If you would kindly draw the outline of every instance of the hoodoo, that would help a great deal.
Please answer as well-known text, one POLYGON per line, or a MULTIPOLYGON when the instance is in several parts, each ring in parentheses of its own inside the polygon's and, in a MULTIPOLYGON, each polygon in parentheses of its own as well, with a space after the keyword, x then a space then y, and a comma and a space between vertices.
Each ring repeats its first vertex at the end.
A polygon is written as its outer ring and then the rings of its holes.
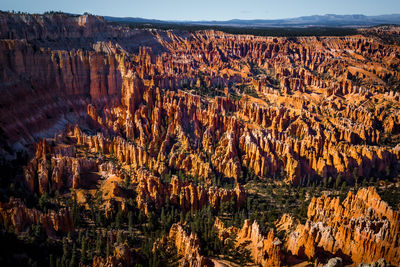
POLYGON ((199 32, 195 26, 109 22, 102 17, 87 14, 82 16, 55 12, 36 14, 0 12, 0 236, 3 247, 0 257, 0 266, 326 266, 400 266, 399 176, 400 166, 400 47, 398 26, 384 26, 346 30, 324 29, 330 34, 320 34, 321 29, 296 29, 309 36, 284 37, 251 35, 262 29, 205 28, 199 32))

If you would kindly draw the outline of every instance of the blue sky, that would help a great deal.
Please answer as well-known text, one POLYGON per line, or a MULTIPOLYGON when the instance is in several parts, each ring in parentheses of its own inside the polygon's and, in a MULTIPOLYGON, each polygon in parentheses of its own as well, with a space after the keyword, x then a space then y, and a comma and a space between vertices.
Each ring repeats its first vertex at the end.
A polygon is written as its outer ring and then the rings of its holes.
POLYGON ((42 13, 45 11, 54 10, 80 14, 86 12, 99 15, 139 17, 167 20, 226 20, 235 18, 244 19, 269 19, 286 18, 310 15, 339 14, 356 14, 375 15, 400 13, 400 0, 272 0, 196 0, 198 1, 187 0, 71 0, 0 0, 0 10, 11 10, 35 13, 42 13))

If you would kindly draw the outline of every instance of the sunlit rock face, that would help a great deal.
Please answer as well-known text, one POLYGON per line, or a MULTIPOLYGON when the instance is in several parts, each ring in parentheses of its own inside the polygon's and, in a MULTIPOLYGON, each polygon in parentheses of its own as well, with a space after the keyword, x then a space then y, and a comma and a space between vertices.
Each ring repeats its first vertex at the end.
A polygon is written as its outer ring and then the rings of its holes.
MULTIPOLYGON (((0 153, 5 160, 14 159, 23 150, 29 158, 17 178, 29 195, 44 196, 49 192, 76 193, 79 204, 87 205, 86 192, 101 190, 106 218, 118 209, 126 215, 132 203, 147 217, 169 204, 186 214, 208 206, 217 211, 229 203, 235 208, 243 208, 247 203, 248 193, 243 185, 246 173, 295 186, 310 185, 314 182, 337 180, 351 185, 358 184, 359 177, 392 178, 399 169, 400 97, 399 45, 385 38, 399 33, 398 27, 382 27, 360 30, 360 35, 337 37, 317 37, 282 38, 233 35, 211 30, 194 32, 143 30, 108 24, 100 16, 71 16, 64 14, 30 15, 0 12, 0 153), (221 188, 221 181, 226 181, 235 186, 221 188), (123 184, 133 185, 128 191, 123 184)), ((306 223, 301 224, 289 215, 284 215, 277 223, 277 229, 286 233, 283 238, 277 238, 277 230, 261 233, 262 225, 255 221, 246 220, 242 226, 226 228, 218 219, 214 225, 222 242, 232 233, 236 234, 235 242, 249 250, 253 262, 265 266, 280 266, 290 263, 290 258, 309 260, 321 257, 341 257, 344 263, 354 264, 378 262, 382 257, 390 264, 399 265, 399 214, 380 198, 374 189, 368 188, 349 194, 344 201, 326 196, 311 199, 306 223)), ((21 233, 31 225, 41 223, 49 236, 70 231, 74 228, 69 208, 44 211, 27 207, 22 200, 12 198, 0 204, 0 220, 21 233)), ((168 234, 157 243, 161 246, 174 241, 183 266, 202 266, 213 261, 202 254, 199 237, 183 224, 173 224, 168 234)), ((93 258, 93 266, 133 265, 135 256, 133 249, 120 245, 109 256, 93 258)))
POLYGON ((225 242, 233 236, 235 237, 236 246, 243 246, 250 251, 250 254, 254 263, 264 266, 282 266, 284 263, 284 253, 282 249, 282 241, 277 238, 272 230, 265 236, 260 232, 259 225, 255 220, 252 224, 249 220, 246 220, 241 228, 232 227, 226 228, 223 222, 217 218, 214 225, 215 230, 218 232, 219 238, 225 242))
POLYGON ((133 141, 140 147, 146 147, 146 157, 161 173, 164 168, 173 167, 209 180, 213 170, 238 181, 244 169, 250 169, 260 176, 285 174, 287 184, 304 184, 308 180, 340 175, 350 183, 354 183, 354 169, 359 176, 381 175, 398 165, 398 150, 382 145, 399 132, 398 94, 391 91, 398 83, 399 73, 393 66, 399 63, 397 46, 389 45, 374 39, 361 36, 331 37, 278 38, 231 35, 220 32, 208 31, 192 33, 134 30, 106 24, 101 18, 92 16, 71 17, 64 15, 15 15, 2 12, 0 51, 2 92, 8 97, 1 100, 1 126, 8 144, 20 148, 65 129, 66 124, 74 123, 133 141), (233 96, 249 90, 254 93, 239 97, 233 96), (217 97, 209 97, 205 95, 222 95, 217 97))
POLYGON ((13 227, 13 230, 18 233, 21 232, 26 231, 29 226, 39 224, 48 236, 55 236, 57 232, 66 233, 74 230, 74 226, 71 214, 68 209, 62 209, 57 212, 53 210, 46 211, 45 213, 33 208, 29 208, 19 199, 10 198, 9 203, 0 203, 0 218, 2 225, 6 225, 9 227, 13 227))
MULTIPOLYGON (((373 263, 384 257, 388 263, 396 266, 399 265, 399 258, 400 248, 398 243, 399 223, 399 212, 391 209, 386 202, 383 202, 373 187, 360 189, 356 194, 350 192, 345 200, 341 204, 338 198, 330 198, 325 196, 318 198, 313 198, 308 208, 308 220, 304 225, 300 224, 294 227, 294 230, 290 230, 290 226, 285 228, 288 233, 286 244, 287 250, 295 255, 304 256, 310 258, 315 257, 323 251, 336 255, 344 259, 348 263, 358 264, 363 263, 373 263)), ((286 216, 282 221, 277 225, 285 225, 284 221, 288 221, 286 216)))
POLYGON ((209 259, 201 255, 200 243, 199 239, 195 233, 187 233, 183 226, 180 224, 173 224, 170 230, 168 235, 159 240, 154 243, 153 249, 160 248, 167 246, 171 242, 176 247, 177 253, 180 258, 179 263, 178 261, 179 266, 188 266, 192 267, 209 266, 214 266, 209 259))

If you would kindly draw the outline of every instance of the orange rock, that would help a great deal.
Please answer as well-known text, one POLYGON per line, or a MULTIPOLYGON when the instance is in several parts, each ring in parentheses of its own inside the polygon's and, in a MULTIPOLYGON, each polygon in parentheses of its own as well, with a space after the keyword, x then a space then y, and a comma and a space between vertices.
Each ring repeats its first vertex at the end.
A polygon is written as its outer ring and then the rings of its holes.
POLYGON ((232 201, 238 208, 245 204, 246 194, 245 190, 239 185, 233 190, 219 189, 212 187, 207 189, 201 186, 196 186, 188 182, 184 183, 175 176, 172 176, 171 183, 167 186, 162 183, 160 179, 143 170, 138 170, 137 175, 138 185, 136 189, 137 193, 137 199, 138 207, 148 215, 149 210, 149 206, 153 206, 157 209, 161 209, 162 205, 164 205, 166 198, 169 198, 170 203, 179 207, 184 211, 197 210, 209 205, 217 210, 222 203, 232 201))
POLYGON ((338 198, 331 199, 325 196, 318 198, 313 198, 308 209, 308 219, 305 225, 298 224, 294 230, 289 230, 288 240, 286 244, 287 250, 295 255, 304 256, 309 258, 316 257, 318 250, 323 250, 327 252, 343 258, 348 262, 356 264, 362 263, 371 263, 384 257, 390 264, 397 265, 399 264, 400 247, 397 243, 399 227, 399 213, 391 209, 379 196, 373 187, 360 189, 356 195, 350 192, 345 200, 341 204, 338 198))
POLYGON ((12 226, 16 232, 21 232, 25 231, 29 227, 35 224, 41 224, 41 225, 48 236, 54 236, 58 232, 68 233, 74 230, 74 225, 72 220, 72 216, 68 209, 64 208, 57 212, 50 209, 47 213, 43 213, 38 210, 34 209, 30 209, 26 207, 24 203, 19 199, 15 199, 11 197, 8 203, 0 203, 0 218, 2 225, 8 225, 8 227, 12 226))
POLYGON ((136 261, 134 253, 130 247, 126 244, 120 244, 116 246, 114 250, 113 255, 111 255, 106 258, 103 258, 98 256, 94 256, 92 266, 95 267, 103 267, 107 266, 109 267, 126 266, 130 266, 135 265, 136 261))
POLYGON ((168 245, 168 241, 171 241, 176 247, 178 256, 182 257, 179 261, 179 266, 191 266, 189 267, 206 266, 211 261, 205 257, 201 255, 200 245, 200 241, 195 233, 186 234, 188 233, 184 229, 184 227, 180 224, 173 224, 168 235, 169 236, 165 236, 160 240, 155 242, 153 246, 153 250, 157 248, 168 245))
POLYGON ((284 256, 282 248, 283 244, 274 234, 272 230, 269 232, 267 236, 263 236, 260 232, 258 223, 255 220, 252 225, 249 220, 245 220, 243 227, 240 229, 234 227, 226 228, 222 221, 217 218, 215 222, 214 227, 218 233, 220 239, 224 240, 232 236, 236 236, 237 246, 243 245, 247 249, 249 250, 255 264, 259 264, 263 266, 283 266, 283 260, 284 256))

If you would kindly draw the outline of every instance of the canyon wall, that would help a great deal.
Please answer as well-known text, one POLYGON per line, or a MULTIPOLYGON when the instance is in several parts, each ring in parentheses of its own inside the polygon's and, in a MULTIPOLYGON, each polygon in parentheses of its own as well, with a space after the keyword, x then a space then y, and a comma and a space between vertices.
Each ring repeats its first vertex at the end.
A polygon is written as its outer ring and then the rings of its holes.
POLYGON ((255 220, 252 224, 249 220, 245 220, 242 229, 234 227, 226 228, 223 222, 217 218, 214 225, 214 228, 217 232, 220 239, 225 242, 228 238, 235 238, 235 246, 244 246, 244 248, 250 251, 253 262, 262 266, 283 266, 284 254, 282 248, 282 242, 274 234, 273 230, 268 232, 267 236, 264 236, 260 231, 258 223, 255 220))
MULTIPOLYGON (((21 15, 2 13, 0 23, 5 32, 0 39, 1 87, 7 98, 2 98, 0 109, 1 126, 4 137, 3 152, 10 151, 8 145, 19 149, 62 130, 68 123, 77 123, 82 127, 101 131, 105 134, 133 141, 144 156, 148 167, 160 174, 170 168, 181 170, 193 176, 200 176, 210 184, 214 172, 237 181, 246 170, 252 170, 258 176, 283 176, 288 184, 304 184, 321 177, 335 177, 339 175, 349 183, 356 183, 354 177, 392 175, 391 170, 398 170, 399 148, 387 145, 400 131, 399 95, 390 89, 398 83, 400 75, 394 66, 400 62, 398 47, 387 45, 375 39, 362 36, 332 37, 280 38, 231 35, 210 30, 191 33, 151 30, 134 30, 105 23, 101 18, 88 15, 78 17, 59 14, 49 15, 21 15), (71 40, 65 47, 58 47, 67 37, 71 40), (131 46, 125 46, 128 39, 131 46)), ((127 161, 126 151, 120 151, 127 161)))
POLYGON ((386 202, 383 202, 373 187, 360 189, 356 194, 349 192, 346 199, 341 203, 338 198, 331 198, 324 196, 317 198, 313 198, 308 208, 308 221, 304 224, 293 225, 293 223, 287 224, 288 216, 283 217, 278 225, 287 225, 283 227, 288 233, 286 244, 287 251, 295 255, 304 256, 308 258, 323 257, 330 257, 329 255, 339 256, 348 264, 371 263, 375 262, 382 258, 392 265, 399 265, 399 258, 400 248, 398 243, 399 233, 399 212, 390 208, 386 202), (292 228, 287 226, 292 224, 292 228))
POLYGON ((179 263, 178 261, 179 266, 199 267, 202 266, 213 266, 208 258, 201 255, 200 241, 195 233, 188 234, 184 228, 181 224, 173 224, 170 230, 168 235, 163 237, 162 239, 155 242, 153 246, 153 251, 156 249, 165 249, 166 246, 169 246, 169 242, 172 242, 173 246, 176 246, 177 254, 180 258, 179 263))
POLYGON ((72 216, 69 209, 64 208, 58 211, 50 210, 46 212, 42 212, 34 208, 29 208, 19 199, 10 198, 8 203, 0 203, 0 216, 1 224, 7 227, 12 228, 17 233, 23 232, 33 225, 39 225, 48 236, 54 236, 58 233, 67 233, 74 230, 74 225, 72 220, 72 216))
MULTIPOLYGON (((87 195, 98 190, 103 198, 102 209, 107 217, 120 208, 125 215, 133 207, 146 215, 159 211, 168 203, 186 213, 211 206, 216 213, 224 203, 231 203, 237 209, 246 207, 248 194, 243 186, 250 177, 292 185, 303 186, 329 181, 339 186, 344 183, 352 185, 371 178, 392 179, 399 174, 400 101, 400 47, 374 35, 366 36, 371 30, 359 31, 365 35, 285 38, 233 35, 211 30, 191 32, 173 30, 135 29, 105 22, 103 18, 89 15, 77 16, 55 13, 40 15, 15 14, 0 12, 0 142, 1 162, 10 162, 19 155, 16 151, 27 151, 29 159, 10 182, 21 183, 28 197, 58 191, 64 198, 76 194, 81 205, 87 208, 87 195)), ((325 262, 338 256, 347 264, 378 261, 381 257, 393 265, 399 265, 399 213, 382 201, 374 189, 368 188, 349 194, 344 201, 326 196, 311 199, 306 224, 301 224, 288 215, 282 217, 276 228, 284 233, 284 239, 278 239, 274 231, 263 234, 259 223, 246 220, 242 228, 226 228, 220 219, 215 222, 215 229, 224 242, 233 235, 237 245, 248 249, 254 262, 264 266, 280 266, 289 263, 292 258, 303 261, 317 259, 325 262)), ((74 230, 70 211, 63 206, 58 210, 41 211, 27 206, 22 200, 5 195, 6 202, 0 204, 1 222, 20 233, 40 223, 49 236, 74 230)), ((199 237, 183 224, 173 224, 168 235, 154 244, 155 248, 174 243, 182 266, 200 266, 210 263, 210 259, 202 255, 199 237)), ((133 265, 133 250, 122 245, 110 257, 94 257, 93 266, 133 265)), ((381 37, 383 30, 375 29, 381 37)))

